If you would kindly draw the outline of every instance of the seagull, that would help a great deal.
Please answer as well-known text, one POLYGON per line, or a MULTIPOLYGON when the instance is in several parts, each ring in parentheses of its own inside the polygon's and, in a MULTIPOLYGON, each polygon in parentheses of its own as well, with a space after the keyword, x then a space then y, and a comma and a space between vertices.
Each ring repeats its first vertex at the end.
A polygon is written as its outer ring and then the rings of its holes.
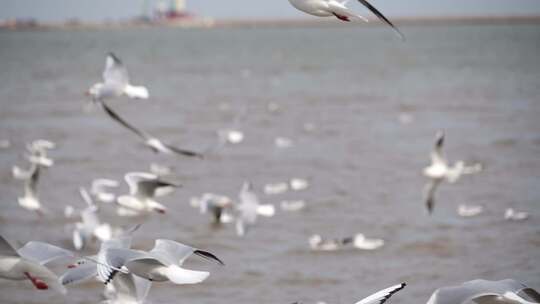
POLYGON ((289 184, 285 182, 278 182, 280 183, 276 183, 266 184, 264 187, 264 193, 268 195, 274 195, 281 194, 287 192, 289 188, 289 184))
POLYGON ((50 167, 54 164, 53 160, 47 157, 47 150, 54 149, 56 145, 52 142, 47 140, 39 139, 27 144, 26 146, 27 152, 31 153, 25 156, 30 163, 31 166, 29 170, 24 170, 17 166, 13 166, 12 171, 13 176, 15 179, 26 180, 32 174, 34 169, 33 164, 42 168, 46 168, 50 167))
MULTIPOLYGON (((40 166, 32 162, 30 170, 25 173, 29 174, 24 178, 24 196, 18 198, 18 202, 20 206, 27 210, 36 212, 40 216, 44 216, 44 211, 42 206, 37 195, 37 185, 39 180, 40 172, 40 166)), ((21 178, 21 176, 18 177, 21 178)))
POLYGON ((151 135, 136 128, 130 124, 122 118, 115 112, 103 101, 96 101, 103 109, 112 119, 126 128, 135 134, 139 137, 144 141, 144 145, 148 147, 153 151, 157 153, 171 154, 175 154, 189 157, 193 157, 204 158, 202 154, 200 153, 188 150, 182 149, 166 143, 151 135))
POLYGON ((512 221, 522 221, 528 219, 529 215, 527 212, 519 211, 517 211, 512 208, 509 208, 505 210, 504 218, 507 220, 512 221))
POLYGON ((440 288, 434 292, 426 304, 462 304, 474 302, 475 303, 505 303, 512 304, 519 303, 523 304, 540 303, 540 294, 533 289, 526 286, 512 279, 508 279, 499 281, 491 281, 478 279, 466 282, 460 285, 440 288))
POLYGON ((205 271, 198 271, 185 269, 181 267, 184 261, 193 254, 197 255, 206 259, 215 261, 221 265, 225 264, 212 253, 188 246, 178 242, 162 239, 155 240, 155 246, 148 252, 139 250, 121 249, 117 249, 111 248, 106 251, 106 258, 107 264, 126 269, 130 273, 153 282, 157 282, 170 281, 175 284, 196 284, 202 282, 208 277, 210 273, 205 271))
MULTIPOLYGON (((349 0, 339 1, 341 0, 289 0, 293 7, 308 14, 320 17, 325 17, 334 16, 340 20, 348 22, 354 19, 359 19, 368 22, 368 19, 351 11, 346 5, 349 0)), ((405 39, 404 35, 400 32, 398 28, 379 11, 366 0, 357 0, 367 8, 381 20, 393 28, 393 29, 402 40, 405 39)))
POLYGON ((109 223, 101 223, 97 213, 98 208, 93 202, 89 193, 84 188, 80 188, 80 194, 87 204, 87 207, 81 211, 81 221, 76 223, 75 224, 75 228, 73 232, 73 243, 76 250, 82 250, 89 241, 94 238, 100 241, 105 241, 110 240, 115 232, 109 223))
POLYGON ((149 93, 146 87, 140 86, 134 86, 129 83, 129 76, 127 70, 121 60, 113 53, 111 52, 107 54, 105 68, 102 75, 103 82, 95 84, 85 93, 90 96, 95 100, 105 100, 111 98, 119 97, 124 95, 134 99, 149 99, 149 93))
POLYGON ((306 202, 302 200, 293 200, 291 201, 287 200, 283 200, 285 201, 281 201, 280 206, 282 211, 288 211, 292 212, 299 211, 305 208, 306 206, 306 202))
POLYGON ((363 234, 359 233, 352 237, 348 237, 340 239, 323 239, 320 235, 316 234, 309 238, 309 244, 312 250, 319 251, 335 251, 342 248, 347 245, 352 244, 354 248, 365 250, 374 250, 379 248, 384 245, 384 240, 380 239, 374 239, 366 238, 363 234))
POLYGON ((434 202, 434 197, 436 189, 443 180, 446 180, 450 183, 455 183, 463 174, 473 174, 479 172, 483 168, 479 164, 472 166, 466 166, 463 161, 458 161, 451 167, 447 159, 443 156, 442 151, 445 136, 443 132, 439 131, 436 136, 435 146, 431 154, 431 165, 423 169, 423 175, 430 179, 429 183, 425 185, 423 192, 426 206, 429 213, 431 214, 433 210, 435 201, 434 202))
POLYGON ((228 223, 232 220, 232 216, 225 211, 232 209, 233 205, 232 201, 229 197, 215 194, 211 193, 204 193, 198 202, 198 206, 202 214, 206 213, 210 211, 214 218, 214 222, 217 224, 224 223, 228 223))
POLYGON ((125 180, 129 187, 129 195, 122 195, 117 198, 117 203, 124 209, 134 211, 137 215, 141 212, 147 212, 154 211, 162 214, 166 212, 166 207, 155 201, 153 198, 157 196, 162 196, 176 188, 182 187, 180 185, 162 180, 156 175, 150 173, 140 172, 130 172, 125 175, 125 180))
POLYGON ((309 183, 307 180, 300 178, 293 178, 289 181, 290 187, 291 189, 295 191, 299 191, 307 189, 309 187, 309 183))
POLYGON ((236 218, 236 228, 238 236, 244 236, 248 228, 249 227, 254 225, 256 221, 258 215, 269 217, 272 217, 275 213, 275 209, 273 205, 269 204, 264 205, 259 202, 257 195, 253 192, 253 188, 251 182, 245 182, 242 187, 239 197, 240 203, 236 205, 237 212, 238 214, 236 218))
POLYGON ((484 208, 482 206, 478 205, 470 205, 460 204, 458 207, 457 212, 459 216, 464 217, 473 217, 478 215, 482 213, 484 208))
POLYGON ((97 201, 107 203, 112 203, 116 201, 116 196, 114 193, 108 192, 108 188, 115 188, 119 186, 118 181, 110 179, 99 178, 92 181, 90 193, 97 201))
POLYGON ((0 235, 0 277, 5 279, 14 280, 30 280, 35 287, 40 290, 45 290, 50 288, 62 294, 66 294, 66 289, 60 284, 57 275, 44 265, 54 260, 62 258, 73 258, 72 252, 43 242, 32 241, 27 243, 17 251, 0 235))

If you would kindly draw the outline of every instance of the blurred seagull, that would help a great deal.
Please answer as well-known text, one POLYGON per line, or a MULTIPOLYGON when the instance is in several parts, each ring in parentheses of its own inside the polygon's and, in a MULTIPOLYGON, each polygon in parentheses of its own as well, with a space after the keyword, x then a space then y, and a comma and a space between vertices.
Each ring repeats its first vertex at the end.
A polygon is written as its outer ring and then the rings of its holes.
POLYGON ((111 118, 135 134, 139 137, 144 141, 144 145, 148 147, 152 150, 157 153, 172 154, 176 154, 190 157, 194 157, 203 158, 202 154, 188 150, 182 149, 169 144, 163 142, 157 138, 151 135, 136 128, 130 124, 122 118, 116 113, 103 101, 99 101, 98 103, 111 118))
POLYGON ((100 178, 101 179, 96 179, 92 181, 90 193, 97 201, 107 203, 112 203, 116 201, 116 196, 114 193, 108 192, 108 188, 115 188, 119 186, 119 182, 115 180, 110 179, 106 179, 100 178))
POLYGON ((55 260, 62 258, 70 258, 74 255, 69 251, 46 243, 33 241, 27 243, 20 249, 16 250, 0 235, 0 277, 11 280, 30 280, 35 287, 40 290, 45 290, 51 288, 63 294, 66 294, 66 289, 60 284, 57 275, 43 265, 55 260))
POLYGON ((202 214, 209 212, 213 215, 214 223, 228 223, 232 221, 232 216, 226 211, 232 209, 233 205, 232 201, 229 197, 215 194, 211 193, 204 193, 198 201, 198 206, 202 214))
POLYGON ((458 207, 457 212, 459 216, 464 217, 473 217, 478 215, 482 213, 484 208, 482 206, 478 205, 470 205, 460 204, 458 207))
POLYGON ((166 207, 155 201, 153 198, 157 196, 162 196, 173 191, 176 188, 182 187, 181 185, 161 180, 158 176, 150 173, 138 172, 130 172, 125 175, 125 180, 129 187, 129 195, 122 195, 117 198, 117 202, 122 208, 134 211, 136 215, 142 212, 147 212, 154 211, 162 214, 166 212, 166 207))
POLYGON ((245 182, 242 187, 239 197, 240 203, 236 207, 238 214, 236 218, 236 228, 238 236, 244 236, 248 228, 249 227, 254 225, 256 221, 258 215, 269 217, 272 217, 275 213, 275 209, 273 205, 269 204, 266 205, 260 204, 259 200, 256 194, 254 193, 252 185, 250 182, 245 182))
POLYGON ((84 188, 80 188, 80 195, 87 204, 87 207, 81 211, 81 221, 76 223, 73 233, 73 243, 76 250, 82 250, 89 241, 95 238, 102 242, 105 241, 110 240, 115 232, 109 223, 101 223, 97 213, 98 208, 93 202, 89 193, 84 188))
POLYGON ((305 208, 306 204, 305 201, 301 200, 293 200, 291 201, 285 200, 280 203, 281 210, 286 211, 292 212, 299 211, 305 208))
MULTIPOLYGON (((346 6, 346 5, 349 0, 339 1, 341 0, 288 0, 295 8, 308 14, 320 17, 325 17, 334 16, 343 21, 349 22, 353 19, 359 19, 368 22, 368 19, 355 13, 346 6)), ((357 0, 362 4, 380 19, 393 28, 393 29, 403 41, 405 39, 404 35, 400 32, 398 28, 379 11, 366 0, 357 0)))
MULTIPOLYGON (((210 273, 205 271, 198 271, 185 269, 181 267, 185 260, 193 254, 197 255, 206 259, 215 261, 221 265, 225 264, 212 253, 188 246, 181 243, 169 240, 157 239, 154 248, 147 252, 139 250, 121 249, 117 249, 111 248, 106 251, 106 264, 124 268, 130 273, 148 280, 157 282, 170 281, 176 284, 196 284, 202 282, 208 277, 210 273)), ((112 278, 109 275, 108 279, 112 278)))
POLYGON ((310 237, 309 244, 312 250, 319 251, 335 251, 340 249, 347 245, 352 244, 352 246, 358 249, 367 250, 374 250, 379 248, 384 245, 384 240, 380 239, 372 239, 366 238, 363 234, 359 233, 352 237, 348 237, 340 239, 323 239, 320 235, 316 234, 310 237))
POLYGON ((491 281, 478 279, 466 282, 460 285, 440 288, 435 291, 426 304, 455 304, 478 303, 503 303, 514 304, 519 303, 523 304, 540 303, 540 294, 533 289, 526 286, 512 279, 508 279, 499 281, 491 281))
POLYGON ((455 183, 463 174, 471 174, 479 172, 483 168, 479 164, 469 167, 462 161, 458 161, 451 167, 448 161, 443 155, 442 150, 445 134, 441 131, 439 131, 436 136, 436 140, 434 148, 430 155, 431 159, 431 164, 423 170, 423 175, 430 179, 429 183, 425 185, 423 192, 426 206, 429 213, 432 213, 434 206, 434 195, 437 187, 443 180, 447 180, 450 183, 455 183))
POLYGON ((105 100, 111 98, 119 97, 123 95, 136 99, 149 99, 149 94, 147 88, 142 86, 132 86, 129 82, 129 76, 127 70, 119 58, 111 52, 107 54, 105 68, 103 72, 103 82, 94 84, 86 93, 94 99, 94 101, 99 100, 105 100))
MULTIPOLYGON (((43 208, 41 204, 37 195, 37 185, 39 180, 40 172, 40 166, 32 162, 30 170, 26 173, 28 174, 24 179, 24 196, 18 198, 18 202, 20 206, 27 210, 36 212, 39 216, 43 216, 44 212, 43 208)), ((24 177, 20 176, 18 177, 22 179, 24 177)))
POLYGON ((528 219, 529 215, 527 212, 519 211, 517 211, 512 208, 509 208, 505 210, 504 218, 507 220, 512 221, 522 221, 528 219))

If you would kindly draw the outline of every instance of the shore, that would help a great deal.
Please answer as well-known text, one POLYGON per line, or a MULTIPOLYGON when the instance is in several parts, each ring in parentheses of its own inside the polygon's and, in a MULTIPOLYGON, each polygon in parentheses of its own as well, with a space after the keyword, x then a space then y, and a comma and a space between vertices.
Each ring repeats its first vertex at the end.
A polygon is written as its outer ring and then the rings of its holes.
MULTIPOLYGON (((13 20, 8 20, 0 23, 0 29, 7 30, 70 30, 103 29, 147 28, 156 27, 189 28, 215 28, 238 27, 252 28, 265 27, 322 27, 343 26, 344 23, 332 18, 259 19, 215 19, 207 17, 194 17, 173 20, 155 21, 143 18, 136 18, 127 20, 96 22, 85 22, 74 20, 56 23, 48 22, 43 23, 33 19, 13 20)), ((529 16, 462 16, 440 17, 405 17, 391 18, 395 24, 404 26, 415 25, 450 25, 473 24, 531 24, 540 23, 540 16, 533 15, 529 16)), ((375 19, 371 18, 369 23, 351 23, 347 25, 354 26, 360 24, 363 26, 379 26, 383 24, 375 19)))

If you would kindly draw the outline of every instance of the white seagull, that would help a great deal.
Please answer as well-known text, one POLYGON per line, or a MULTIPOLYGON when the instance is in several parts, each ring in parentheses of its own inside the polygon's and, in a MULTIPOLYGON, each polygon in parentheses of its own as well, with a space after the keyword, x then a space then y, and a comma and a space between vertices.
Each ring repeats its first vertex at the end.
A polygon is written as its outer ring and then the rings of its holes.
POLYGON ((50 288, 63 294, 66 294, 66 289, 60 284, 57 276, 44 265, 54 260, 62 258, 69 258, 73 257, 72 252, 46 243, 33 241, 29 242, 19 249, 16 250, 0 235, 0 277, 11 280, 30 280, 35 287, 40 290, 46 290, 50 288))
POLYGON ((482 168, 481 165, 477 164, 473 166, 466 166, 463 161, 457 161, 452 167, 442 153, 442 149, 445 135, 442 131, 439 131, 436 136, 436 140, 434 148, 430 155, 431 159, 431 164, 423 170, 423 175, 430 179, 429 183, 425 185, 423 193, 425 202, 427 209, 430 214, 433 212, 434 204, 434 197, 436 189, 443 180, 446 180, 450 183, 455 183, 463 174, 471 174, 479 172, 482 168))
POLYGON ((508 279, 499 281, 491 281, 478 279, 466 282, 460 285, 441 288, 436 290, 426 304, 452 304, 481 303, 503 303, 514 304, 518 303, 525 304, 540 303, 540 294, 533 289, 526 286, 512 279, 508 279))
POLYGON ((164 142, 153 136, 143 131, 136 128, 121 117, 115 112, 103 101, 96 101, 103 109, 112 119, 126 128, 135 134, 143 140, 145 146, 149 147, 153 151, 157 153, 171 154, 175 154, 184 156, 193 157, 204 158, 204 156, 200 153, 189 150, 179 148, 164 142))
MULTIPOLYGON (((169 240, 157 239, 154 248, 147 252, 146 251, 125 249, 117 249, 111 248, 106 251, 106 264, 125 269, 130 273, 148 280, 157 282, 170 281, 176 284, 196 284, 202 282, 208 277, 210 273, 205 271, 198 271, 185 269, 181 267, 185 260, 190 256, 194 254, 209 260, 213 260, 224 266, 224 263, 212 253, 188 246, 181 243, 169 240)), ((109 279, 113 276, 114 271, 109 269, 102 274, 97 273, 101 276, 106 275, 109 279)))
POLYGON ((153 199, 157 196, 161 196, 182 186, 180 185, 162 180, 156 175, 150 173, 138 172, 130 172, 125 175, 125 180, 129 187, 129 195, 122 195, 117 198, 117 204, 121 206, 120 210, 125 209, 122 211, 133 211, 135 216, 136 215, 142 212, 149 212, 154 211, 162 214, 166 212, 167 208, 153 199))
POLYGON ((528 219, 529 215, 527 212, 521 211, 516 211, 516 210, 512 208, 509 208, 505 210, 504 218, 507 220, 512 221, 522 221, 528 219))
POLYGON ((236 205, 237 212, 238 214, 236 218, 236 228, 238 236, 244 236, 248 228, 249 227, 254 225, 256 221, 258 215, 269 217, 272 217, 275 213, 275 209, 273 205, 269 204, 261 205, 257 196, 253 190, 252 184, 248 182, 245 182, 242 187, 239 197, 240 203, 236 205))
POLYGON ((93 239, 97 239, 102 242, 105 241, 110 240, 115 232, 113 228, 110 224, 101 222, 98 216, 98 207, 95 205, 86 189, 80 187, 80 193, 83 199, 87 204, 86 208, 82 210, 80 214, 81 218, 80 222, 75 223, 75 228, 73 232, 73 243, 76 250, 82 250, 88 242, 93 239))
MULTIPOLYGON (((368 19, 355 13, 346 6, 348 0, 288 0, 295 8, 308 14, 320 17, 327 17, 334 16, 343 21, 350 22, 351 20, 358 19, 368 22, 368 19)), ((357 0, 362 4, 380 19, 393 28, 393 29, 403 41, 404 40, 404 36, 394 24, 389 20, 379 11, 366 0, 357 0)))
POLYGON ((348 237, 339 239, 323 239, 320 235, 316 234, 309 238, 309 244, 312 250, 319 251, 335 251, 341 249, 350 244, 354 247, 358 249, 367 250, 374 250, 379 248, 384 245, 384 240, 380 239, 376 239, 366 238, 363 234, 359 233, 352 237, 348 237))
POLYGON ((105 100, 111 98, 119 97, 125 95, 130 98, 139 99, 149 99, 149 93, 146 87, 140 86, 134 86, 129 83, 129 76, 127 70, 119 58, 111 52, 107 55, 106 60, 105 68, 103 72, 103 82, 95 84, 85 93, 90 96, 95 100, 105 100))
POLYGON ((202 214, 209 212, 213 215, 214 223, 218 224, 223 223, 228 223, 232 220, 232 216, 226 211, 232 210, 233 206, 233 202, 230 198, 226 196, 209 193, 204 193, 198 201, 198 205, 199 209, 202 214))
POLYGON ((44 216, 44 210, 41 204, 37 195, 37 185, 39 180, 40 172, 40 166, 32 162, 30 170, 25 174, 29 174, 24 179, 24 196, 18 198, 18 204, 25 209, 35 212, 40 216, 44 216))

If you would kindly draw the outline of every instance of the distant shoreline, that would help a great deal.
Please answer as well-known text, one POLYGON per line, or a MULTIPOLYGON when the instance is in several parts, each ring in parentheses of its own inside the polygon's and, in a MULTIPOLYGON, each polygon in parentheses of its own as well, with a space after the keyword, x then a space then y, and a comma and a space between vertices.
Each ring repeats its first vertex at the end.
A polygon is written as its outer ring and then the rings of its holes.
MULTIPOLYGON (((151 28, 249 28, 294 27, 330 27, 347 25, 348 26, 380 26, 383 24, 375 19, 370 19, 370 23, 344 23, 331 18, 317 18, 280 19, 225 19, 199 18, 190 18, 168 21, 150 21, 140 18, 120 21, 92 22, 81 22, 74 20, 58 23, 42 23, 31 19, 15 20, 10 20, 0 23, 0 30, 65 30, 108 29, 151 28)), ((402 17, 392 18, 392 21, 399 26, 434 25, 464 25, 501 24, 540 24, 540 16, 536 15, 530 16, 460 16, 438 17, 402 17)))

